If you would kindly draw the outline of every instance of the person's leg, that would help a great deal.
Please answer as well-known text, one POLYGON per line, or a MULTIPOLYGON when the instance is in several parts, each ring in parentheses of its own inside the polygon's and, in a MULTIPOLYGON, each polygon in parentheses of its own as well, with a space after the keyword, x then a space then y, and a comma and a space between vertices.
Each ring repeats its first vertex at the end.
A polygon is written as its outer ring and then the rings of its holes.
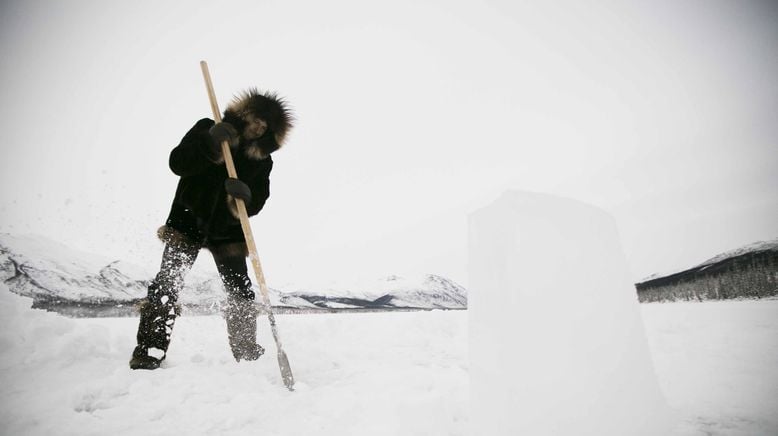
POLYGON ((156 369, 165 357, 170 341, 173 326, 176 318, 180 311, 176 303, 180 291, 183 286, 185 275, 191 268, 198 254, 200 246, 182 238, 178 240, 170 241, 166 244, 159 272, 148 288, 147 300, 142 303, 140 311, 140 321, 137 336, 137 345, 133 353, 129 366, 133 369, 156 369))
POLYGON ((256 360, 264 353, 264 349, 256 343, 257 323, 258 312, 254 304, 255 294, 251 288, 251 282, 248 275, 245 251, 224 246, 211 248, 211 250, 227 294, 227 305, 224 311, 228 334, 229 342, 233 355, 237 361, 244 360, 256 360))

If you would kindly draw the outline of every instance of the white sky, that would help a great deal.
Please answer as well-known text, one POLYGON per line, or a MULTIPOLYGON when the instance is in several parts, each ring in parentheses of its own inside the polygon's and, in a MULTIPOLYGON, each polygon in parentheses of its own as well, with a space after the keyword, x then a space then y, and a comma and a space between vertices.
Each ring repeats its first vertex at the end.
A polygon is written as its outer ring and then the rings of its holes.
MULTIPOLYGON (((425 272, 442 274, 467 285, 467 214, 495 199, 504 189, 519 188, 568 196, 603 207, 616 217, 634 279, 696 263, 727 249, 778 236, 778 80, 778 8, 769 2, 660 1, 640 6, 602 2, 516 5, 512 2, 391 1, 393 2, 332 1, 216 2, 3 2, 0 18, 2 73, 0 204, 0 232, 38 233, 83 250, 144 264, 158 265, 161 247, 154 234, 167 215, 177 179, 167 168, 167 155, 197 118, 211 116, 198 62, 208 60, 222 110, 232 95, 250 86, 280 91, 291 103, 300 119, 285 148, 276 153, 269 203, 252 222, 270 285, 425 272)), ((198 264, 210 269, 210 255, 198 264)))

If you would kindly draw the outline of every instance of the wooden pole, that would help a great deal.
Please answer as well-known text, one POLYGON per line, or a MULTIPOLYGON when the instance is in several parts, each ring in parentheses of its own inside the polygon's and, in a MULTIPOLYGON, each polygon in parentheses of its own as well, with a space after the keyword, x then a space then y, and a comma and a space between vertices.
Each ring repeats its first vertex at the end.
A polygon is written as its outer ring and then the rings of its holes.
MULTIPOLYGON (((263 303, 267 312, 278 353, 278 361, 283 381, 288 390, 293 390, 294 379, 287 356, 282 346, 273 312, 265 279, 259 258, 245 205, 243 200, 236 198, 236 203, 242 228, 248 248, 250 259, 258 282, 263 303)), ((221 114, 219 110, 207 64, 204 60, 200 63, 206 86, 212 111, 216 123, 221 122, 221 114)), ((224 140, 221 145, 225 163, 229 177, 238 179, 228 142, 224 140)))

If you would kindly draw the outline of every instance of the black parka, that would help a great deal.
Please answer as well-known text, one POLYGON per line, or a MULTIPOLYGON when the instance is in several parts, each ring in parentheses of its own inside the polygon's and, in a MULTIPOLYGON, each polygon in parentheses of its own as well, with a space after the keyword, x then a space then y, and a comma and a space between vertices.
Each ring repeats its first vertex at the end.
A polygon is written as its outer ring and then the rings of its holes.
MULTIPOLYGON (((168 218, 159 235, 164 241, 183 236, 192 242, 211 248, 229 244, 245 242, 234 201, 225 191, 224 182, 228 176, 221 153, 214 153, 209 130, 214 124, 213 120, 206 118, 200 120, 185 134, 180 143, 170 152, 169 167, 180 178, 168 218)), ((239 179, 248 185, 252 194, 251 202, 246 203, 247 215, 254 216, 262 209, 270 194, 269 177, 274 163, 270 154, 281 146, 286 133, 291 126, 291 116, 281 100, 272 94, 259 94, 253 89, 234 101, 225 112, 223 121, 232 123, 240 133, 244 125, 241 115, 248 111, 268 121, 268 130, 259 140, 247 141, 242 137, 237 149, 231 152, 239 179)))

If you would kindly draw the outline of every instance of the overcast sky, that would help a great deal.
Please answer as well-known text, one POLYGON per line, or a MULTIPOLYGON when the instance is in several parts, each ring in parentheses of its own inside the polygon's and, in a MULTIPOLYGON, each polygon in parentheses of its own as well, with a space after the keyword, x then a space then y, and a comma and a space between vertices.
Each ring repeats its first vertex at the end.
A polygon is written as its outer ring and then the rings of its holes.
MULTIPOLYGON (((197 119, 211 115, 198 61, 208 60, 222 110, 233 95, 250 86, 278 91, 292 104, 299 121, 286 146, 275 154, 269 203, 252 222, 269 284, 316 283, 336 278, 429 272, 467 283, 467 215, 512 188, 557 194, 595 204, 615 215, 633 277, 690 266, 722 251, 778 235, 778 9, 773 2, 690 1, 549 3, 418 1, 331 1, 215 2, 3 2, 0 17, 2 171, 0 175, 0 232, 40 234, 82 250, 157 267, 162 247, 154 235, 166 217, 178 178, 167 168, 168 153, 197 119)), ((202 253, 198 268, 212 268, 210 255, 202 253)))

